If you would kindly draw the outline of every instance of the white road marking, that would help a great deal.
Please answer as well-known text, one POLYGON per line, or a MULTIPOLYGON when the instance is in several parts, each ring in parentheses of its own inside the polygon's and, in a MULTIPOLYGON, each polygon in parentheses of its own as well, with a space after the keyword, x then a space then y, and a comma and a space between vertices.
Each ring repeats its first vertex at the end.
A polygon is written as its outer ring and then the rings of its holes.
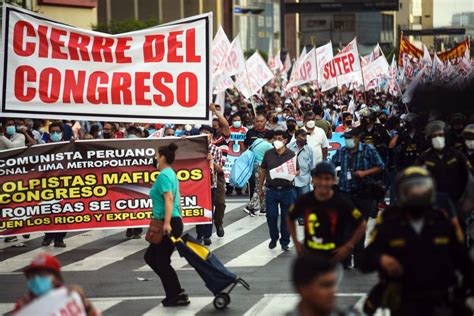
POLYGON ((170 309, 161 305, 161 304, 146 312, 144 315, 145 316, 168 315, 166 314, 172 313, 173 316, 193 316, 201 310, 206 306, 212 303, 214 297, 191 297, 190 299, 191 303, 187 306, 177 308, 173 308, 173 312, 170 312, 170 309))

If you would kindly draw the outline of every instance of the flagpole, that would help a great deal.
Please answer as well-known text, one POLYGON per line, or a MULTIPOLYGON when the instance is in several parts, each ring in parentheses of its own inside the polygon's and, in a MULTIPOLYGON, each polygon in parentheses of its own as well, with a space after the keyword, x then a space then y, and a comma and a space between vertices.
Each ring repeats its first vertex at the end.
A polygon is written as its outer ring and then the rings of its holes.
MULTIPOLYGON (((366 90, 365 86, 365 82, 363 73, 363 69, 362 64, 360 68, 363 83, 364 97, 365 102, 366 106, 369 106, 367 100, 366 90)), ((360 52, 359 52, 357 36, 356 37, 356 46, 359 57, 359 64, 360 62, 360 52)))

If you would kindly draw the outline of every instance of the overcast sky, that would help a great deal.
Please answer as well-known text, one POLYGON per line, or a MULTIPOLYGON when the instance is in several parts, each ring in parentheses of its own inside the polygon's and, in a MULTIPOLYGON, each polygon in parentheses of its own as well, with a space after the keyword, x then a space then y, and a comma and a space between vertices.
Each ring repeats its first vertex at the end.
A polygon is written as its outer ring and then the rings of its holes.
POLYGON ((456 13, 469 12, 474 12, 474 0, 434 0, 434 27, 449 26, 451 25, 451 19, 452 15, 456 13))

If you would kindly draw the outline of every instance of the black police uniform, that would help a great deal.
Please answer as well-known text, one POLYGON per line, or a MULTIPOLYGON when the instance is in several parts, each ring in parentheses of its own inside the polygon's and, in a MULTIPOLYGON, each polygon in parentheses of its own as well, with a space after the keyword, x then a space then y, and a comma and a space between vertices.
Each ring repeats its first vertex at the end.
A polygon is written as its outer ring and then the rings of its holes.
POLYGON ((388 145, 390 141, 390 136, 388 132, 384 126, 376 122, 371 130, 366 127, 362 127, 361 130, 360 140, 366 144, 371 144, 375 147, 385 164, 388 157, 388 145))
POLYGON ((408 131, 403 131, 398 138, 396 147, 395 152, 395 165, 398 172, 414 164, 418 157, 425 151, 429 148, 429 145, 424 136, 424 135, 417 131, 414 134, 412 138, 408 131))
POLYGON ((430 149, 421 154, 416 161, 416 165, 426 166, 434 179, 435 180, 437 192, 441 192, 447 194, 455 203, 460 198, 464 191, 467 182, 470 165, 463 153, 455 149, 449 148, 445 148, 442 157, 438 155, 432 147, 430 149))
POLYGON ((403 211, 392 207, 386 211, 384 216, 379 218, 373 232, 368 246, 364 252, 360 262, 360 269, 365 272, 379 271, 381 280, 388 281, 397 284, 399 289, 400 305, 398 311, 392 310, 392 315, 401 315, 405 316, 418 315, 437 315, 435 311, 444 304, 448 307, 452 302, 450 294, 456 283, 456 271, 460 271, 464 278, 464 285, 472 288, 472 265, 462 239, 449 220, 441 211, 431 208, 425 212, 423 228, 419 234, 415 232, 403 211), (391 278, 380 268, 380 259, 383 254, 394 257, 404 267, 401 277, 391 278))

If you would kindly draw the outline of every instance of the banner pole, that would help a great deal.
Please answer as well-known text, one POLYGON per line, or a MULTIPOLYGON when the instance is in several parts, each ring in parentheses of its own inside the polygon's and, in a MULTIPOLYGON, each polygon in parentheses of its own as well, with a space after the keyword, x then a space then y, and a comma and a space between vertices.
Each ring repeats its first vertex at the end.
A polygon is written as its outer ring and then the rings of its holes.
MULTIPOLYGON (((365 102, 366 106, 369 106, 367 100, 366 90, 365 86, 365 82, 363 72, 363 68, 361 64, 360 70, 362 78, 363 85, 364 97, 365 102)), ((359 52, 357 36, 356 37, 356 46, 359 57, 359 64, 360 62, 360 52, 359 52)))

